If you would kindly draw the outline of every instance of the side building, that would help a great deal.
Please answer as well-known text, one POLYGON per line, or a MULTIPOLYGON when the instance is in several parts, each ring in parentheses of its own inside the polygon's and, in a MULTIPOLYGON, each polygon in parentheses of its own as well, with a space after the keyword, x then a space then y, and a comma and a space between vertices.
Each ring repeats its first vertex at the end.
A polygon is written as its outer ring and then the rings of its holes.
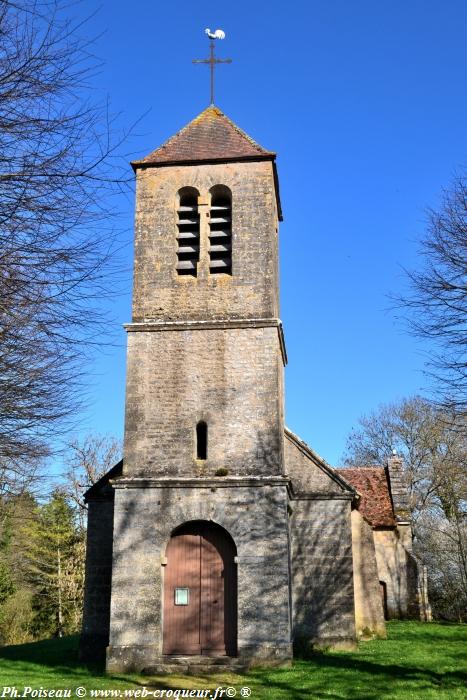
POLYGON ((409 618, 431 621, 431 611, 428 598, 426 570, 413 554, 412 542, 413 536, 408 504, 408 492, 403 477, 403 460, 395 455, 388 459, 386 467, 371 467, 345 468, 336 470, 359 494, 352 513, 352 534, 354 557, 355 609, 357 632, 361 637, 370 634, 385 635, 384 620, 409 618))

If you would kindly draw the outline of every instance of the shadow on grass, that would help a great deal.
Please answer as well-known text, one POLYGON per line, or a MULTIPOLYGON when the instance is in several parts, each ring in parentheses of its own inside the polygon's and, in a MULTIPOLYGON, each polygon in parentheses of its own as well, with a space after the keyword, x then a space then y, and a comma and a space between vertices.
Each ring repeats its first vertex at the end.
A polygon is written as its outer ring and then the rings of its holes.
MULTIPOLYGON (((391 641, 363 644, 359 653, 311 653, 308 658, 297 660, 292 669, 254 669, 245 676, 231 677, 231 683, 220 681, 218 685, 251 686, 254 697, 282 698, 292 700, 331 698, 338 700, 353 698, 360 700, 381 700, 385 698, 462 698, 467 682, 467 674, 462 671, 462 653, 467 627, 414 626, 403 623, 392 628, 391 641)), ((84 664, 78 660, 78 636, 0 648, 0 664, 2 672, 15 677, 18 686, 22 679, 30 679, 27 684, 34 685, 34 680, 47 684, 60 678, 92 687, 93 680, 101 681, 96 687, 109 687, 117 683, 127 688, 136 685, 162 689, 213 687, 213 678, 205 673, 189 679, 180 676, 166 677, 143 677, 135 675, 106 675, 103 664, 84 664)))
POLYGON ((104 673, 104 663, 86 664, 78 660, 78 652, 79 636, 75 635, 56 639, 45 640, 24 644, 4 647, 0 647, 0 659, 8 660, 18 662, 26 662, 30 664, 34 664, 50 666, 55 668, 60 667, 74 672, 78 669, 88 668, 95 672, 99 673, 104 673))
POLYGON ((422 623, 410 621, 396 621, 392 620, 386 623, 389 641, 397 640, 403 642, 416 640, 423 644, 432 642, 438 644, 444 641, 451 643, 458 643, 465 644, 467 640, 467 625, 458 623, 444 622, 422 623))
POLYGON ((79 640, 79 635, 73 635, 60 638, 49 639, 14 645, 0 646, 0 657, 11 659, 24 659, 33 663, 42 661, 42 655, 46 650, 49 656, 55 660, 65 659, 69 653, 77 651, 79 640))
POLYGON ((94 663, 85 663, 78 659, 79 635, 0 648, 0 686, 2 678, 13 676, 15 685, 35 685, 39 682, 51 686, 59 679, 68 681, 69 686, 81 684, 91 687, 94 681, 105 681, 98 684, 109 687, 117 682, 124 687, 143 686, 166 690, 181 687, 210 687, 212 683, 209 676, 201 675, 188 679, 181 677, 146 677, 135 674, 106 674, 105 669, 105 660, 94 663))
POLYGON ((313 658, 307 661, 297 662, 296 668, 303 664, 308 668, 321 668, 333 672, 332 677, 337 672, 357 671, 363 675, 376 680, 380 677, 385 683, 396 680, 405 681, 424 681, 435 687, 441 685, 451 685, 455 687, 466 687, 467 681, 467 673, 461 670, 440 672, 422 667, 418 667, 410 665, 390 664, 384 664, 358 658, 354 655, 350 658, 343 655, 324 654, 315 654, 313 658))
POLYGON ((339 700, 350 698, 361 700, 382 700, 386 698, 405 700, 410 697, 419 700, 427 698, 442 698, 446 700, 465 698, 466 675, 458 672, 440 673, 428 672, 424 669, 408 668, 396 665, 382 665, 333 657, 323 654, 321 658, 306 662, 298 662, 294 667, 293 671, 277 670, 273 673, 264 669, 253 670, 248 677, 248 684, 255 692, 255 688, 268 688, 267 697, 294 700, 302 700, 328 698, 339 700))
POLYGON ((101 660, 94 663, 86 663, 78 659, 79 634, 56 639, 45 640, 19 645, 0 647, 0 665, 3 673, 8 672, 18 678, 18 686, 22 680, 31 685, 38 676, 42 682, 53 681, 56 677, 68 678, 71 684, 75 681, 84 683, 87 679, 120 680, 128 682, 130 678, 126 677, 109 676, 105 672, 105 661, 101 660))

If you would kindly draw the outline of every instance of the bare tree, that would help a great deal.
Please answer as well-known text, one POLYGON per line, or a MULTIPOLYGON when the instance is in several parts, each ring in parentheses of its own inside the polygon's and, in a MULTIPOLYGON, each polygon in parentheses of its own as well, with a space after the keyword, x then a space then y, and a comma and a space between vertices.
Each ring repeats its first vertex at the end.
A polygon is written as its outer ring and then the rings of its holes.
POLYGON ((462 420, 458 418, 456 424, 452 425, 454 418, 439 411, 423 398, 415 396, 390 404, 380 406, 376 411, 360 418, 358 428, 352 430, 348 438, 344 458, 345 463, 350 466, 383 465, 395 449, 404 459, 405 471, 410 498, 411 515, 415 523, 420 512, 436 502, 448 518, 451 511, 459 507, 458 500, 463 498, 462 491, 452 487, 452 480, 456 477, 461 480, 467 454, 462 420))
POLYGON ((427 233, 421 244, 421 255, 424 265, 421 271, 408 272, 413 293, 400 301, 408 309, 410 328, 416 336, 431 341, 430 360, 431 372, 443 394, 442 404, 445 408, 466 414, 467 410, 467 191, 467 177, 465 172, 454 179, 450 190, 444 192, 442 205, 439 211, 429 210, 429 216, 427 233))
POLYGON ((447 414, 420 397, 412 397, 393 404, 384 405, 369 415, 360 419, 358 428, 353 430, 348 438, 344 462, 350 466, 384 465, 394 449, 403 457, 413 525, 415 551, 428 565, 434 613, 465 619, 467 612, 467 446, 464 417, 454 414, 447 414))
POLYGON ((28 539, 22 553, 25 561, 25 579, 33 589, 33 602, 35 610, 34 628, 37 635, 51 635, 61 637, 66 633, 78 631, 80 622, 82 605, 84 577, 84 558, 85 552, 83 534, 76 526, 73 510, 65 495, 58 491, 53 491, 47 503, 36 507, 36 518, 23 526, 24 533, 28 539))
POLYGON ((60 0, 0 0, 0 469, 9 474, 48 453, 50 439, 76 409, 80 399, 80 385, 90 345, 101 342, 106 318, 102 300, 115 286, 117 238, 112 197, 125 187, 127 178, 116 161, 117 149, 123 139, 112 136, 113 125, 106 106, 90 103, 87 88, 97 66, 88 41, 82 37, 83 23, 69 19, 70 5, 60 6, 60 0))
POLYGON ((121 459, 122 451, 122 441, 112 436, 106 436, 94 434, 86 436, 83 441, 74 440, 70 443, 68 452, 65 456, 66 465, 65 478, 63 489, 69 500, 75 507, 80 528, 84 529, 86 525, 86 508, 83 495, 86 490, 113 467, 121 459))

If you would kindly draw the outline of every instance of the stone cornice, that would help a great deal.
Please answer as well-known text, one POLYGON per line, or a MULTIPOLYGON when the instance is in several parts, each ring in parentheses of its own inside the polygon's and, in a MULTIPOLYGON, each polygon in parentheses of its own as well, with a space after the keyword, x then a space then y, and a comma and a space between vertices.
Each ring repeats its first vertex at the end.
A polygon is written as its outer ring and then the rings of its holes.
POLYGON ((281 321, 276 318, 240 318, 238 319, 230 318, 228 319, 190 320, 160 321, 158 320, 149 320, 124 324, 124 328, 129 332, 148 331, 161 331, 200 330, 225 329, 238 328, 275 327, 281 326, 281 321))
POLYGON ((214 477, 210 478, 202 477, 197 478, 193 477, 184 478, 186 477, 172 478, 168 477, 158 478, 134 478, 124 477, 109 481, 115 489, 154 488, 228 488, 276 486, 289 486, 290 480, 286 477, 281 476, 273 477, 249 477, 227 476, 225 477, 214 477))
POLYGON ((295 501, 318 500, 340 500, 353 501, 355 497, 354 494, 342 492, 338 493, 307 492, 301 493, 291 493, 291 500, 295 501))
POLYGON ((294 492, 290 478, 282 476, 264 477, 255 477, 228 476, 224 477, 187 477, 137 478, 125 477, 110 480, 110 484, 116 489, 128 489, 151 488, 155 489, 172 488, 208 489, 231 488, 253 488, 283 486, 287 488, 291 500, 295 501, 318 500, 345 500, 352 501, 356 494, 342 492, 338 493, 326 492, 294 492))
POLYGON ((127 332, 151 332, 215 330, 257 328, 273 327, 277 328, 280 347, 284 366, 287 364, 287 355, 282 322, 276 318, 266 318, 250 319, 230 319, 171 321, 159 321, 151 320, 124 324, 124 327, 127 332))

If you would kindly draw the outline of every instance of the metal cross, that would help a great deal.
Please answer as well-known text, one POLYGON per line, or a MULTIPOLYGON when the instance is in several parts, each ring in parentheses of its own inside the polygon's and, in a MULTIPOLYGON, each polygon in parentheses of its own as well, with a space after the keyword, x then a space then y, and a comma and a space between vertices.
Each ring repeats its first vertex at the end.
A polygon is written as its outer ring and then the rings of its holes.
POLYGON ((215 43, 214 39, 210 39, 210 58, 206 59, 196 59, 191 62, 195 63, 199 63, 210 64, 210 80, 211 100, 211 104, 214 104, 214 72, 215 64, 226 63, 231 63, 233 59, 219 59, 215 57, 214 53, 215 43))

